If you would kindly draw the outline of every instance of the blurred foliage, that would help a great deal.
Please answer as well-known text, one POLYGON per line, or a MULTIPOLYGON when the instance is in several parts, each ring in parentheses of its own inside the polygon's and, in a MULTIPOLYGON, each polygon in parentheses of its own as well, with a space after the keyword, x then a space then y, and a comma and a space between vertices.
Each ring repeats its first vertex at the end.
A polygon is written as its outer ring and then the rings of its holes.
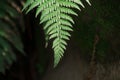
POLYGON ((9 68, 13 62, 14 61, 16 60, 16 53, 24 53, 23 48, 22 40, 21 37, 21 33, 23 30, 23 26, 20 25, 20 18, 21 20, 20 16, 21 14, 15 9, 17 8, 13 6, 15 5, 11 5, 15 2, 13 0, 9 1, 11 0, 0 0, 0 72, 3 72, 4 73, 6 68, 9 69, 9 68))

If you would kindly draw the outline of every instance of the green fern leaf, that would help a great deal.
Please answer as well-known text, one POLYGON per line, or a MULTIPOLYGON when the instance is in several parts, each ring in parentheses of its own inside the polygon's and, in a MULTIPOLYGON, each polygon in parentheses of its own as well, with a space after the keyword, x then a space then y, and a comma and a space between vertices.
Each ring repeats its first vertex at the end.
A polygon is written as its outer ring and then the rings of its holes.
POLYGON ((26 9, 28 6, 34 2, 34 0, 27 0, 27 2, 26 2, 22 11, 26 9))
MULTIPOLYGON (((52 47, 54 51, 54 67, 58 64, 66 49, 67 42, 66 41, 70 39, 68 38, 72 35, 68 32, 71 31, 73 31, 72 26, 73 23, 74 25, 74 22, 71 16, 69 15, 73 15, 77 16, 78 15, 73 9, 81 10, 79 6, 85 7, 81 1, 82 0, 34 0, 33 2, 31 1, 33 3, 27 2, 25 6, 29 6, 29 8, 27 8, 27 12, 28 12, 34 8, 36 7, 37 8, 36 11, 36 16, 35 14, 36 18, 41 12, 40 23, 45 23, 44 27, 43 27, 45 34, 47 38, 46 39, 48 40, 53 39, 53 43, 52 47), (30 4, 32 5, 29 5, 30 4)), ((90 4, 88 0, 85 1, 89 4, 90 4)))

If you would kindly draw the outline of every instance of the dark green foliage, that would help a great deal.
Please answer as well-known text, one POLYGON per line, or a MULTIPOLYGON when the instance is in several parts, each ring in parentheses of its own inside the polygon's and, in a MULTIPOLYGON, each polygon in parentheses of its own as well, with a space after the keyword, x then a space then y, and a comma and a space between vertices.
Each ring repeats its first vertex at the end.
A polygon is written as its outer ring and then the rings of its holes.
MULTIPOLYGON (((5 68, 7 68, 8 69, 13 62, 14 61, 16 60, 16 51, 20 53, 24 53, 23 48, 22 42, 21 39, 21 30, 24 28, 21 26, 19 26, 19 22, 16 22, 17 18, 20 18, 18 17, 22 14, 18 13, 18 12, 10 3, 10 2, 7 2, 10 0, 0 0, 0 72, 4 72, 3 73, 5 72, 5 68)), ((12 4, 13 1, 11 0, 11 1, 12 4)))

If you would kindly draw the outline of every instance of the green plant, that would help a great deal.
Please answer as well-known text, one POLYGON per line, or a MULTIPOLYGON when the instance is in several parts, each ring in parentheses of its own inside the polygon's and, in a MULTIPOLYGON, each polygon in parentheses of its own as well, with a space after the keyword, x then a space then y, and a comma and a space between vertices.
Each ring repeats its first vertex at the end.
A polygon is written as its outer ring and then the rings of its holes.
POLYGON ((14 8, 16 7, 13 7, 11 3, 13 3, 15 2, 11 0, 11 2, 10 2, 7 0, 0 0, 0 72, 3 72, 4 73, 6 68, 8 69, 11 65, 13 62, 14 61, 16 60, 16 52, 23 53, 24 53, 23 48, 23 46, 21 38, 21 30, 22 32, 24 27, 20 26, 19 27, 19 22, 16 22, 17 18, 19 18, 19 15, 22 15, 14 8))
MULTIPOLYGON (((24 6, 23 10, 27 11, 25 12, 27 13, 35 8, 37 8, 36 11, 36 17, 41 14, 40 21, 41 24, 42 22, 44 26, 43 26, 45 34, 46 39, 46 43, 48 43, 49 40, 53 39, 53 43, 52 47, 54 51, 54 66, 55 68, 57 64, 58 64, 66 49, 67 42, 66 41, 70 39, 68 38, 72 35, 68 32, 71 31, 73 31, 72 26, 73 23, 74 25, 74 22, 71 16, 72 15, 76 15, 76 16, 78 15, 75 11, 74 9, 81 10, 80 7, 81 5, 84 9, 84 6, 82 2, 80 1, 82 0, 27 0, 26 4, 24 6)), ((89 1, 90 0, 86 0, 86 2, 90 5, 91 5, 89 1)))

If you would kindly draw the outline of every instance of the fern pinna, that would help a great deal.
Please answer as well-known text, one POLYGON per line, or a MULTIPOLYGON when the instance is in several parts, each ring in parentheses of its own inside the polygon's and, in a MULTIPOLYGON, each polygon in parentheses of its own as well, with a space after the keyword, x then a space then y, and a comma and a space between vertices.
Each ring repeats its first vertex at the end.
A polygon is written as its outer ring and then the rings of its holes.
MULTIPOLYGON (((23 10, 27 9, 26 12, 27 13, 32 10, 32 9, 36 7, 37 8, 36 11, 36 18, 41 12, 40 23, 45 23, 44 28, 44 29, 46 36, 46 41, 51 40, 49 39, 53 39, 53 43, 52 47, 54 51, 54 66, 56 66, 59 62, 61 58, 62 57, 65 50, 66 50, 66 46, 67 44, 66 40, 69 40, 69 38, 71 35, 69 32, 69 31, 73 31, 72 26, 73 23, 74 25, 74 22, 71 16, 69 15, 76 15, 77 17, 77 13, 72 9, 76 9, 80 10, 80 9, 79 5, 83 7, 84 7, 84 6, 81 1, 82 0, 27 0, 26 4, 24 6, 23 10)), ((90 4, 89 0, 86 0, 87 3, 90 4)))

